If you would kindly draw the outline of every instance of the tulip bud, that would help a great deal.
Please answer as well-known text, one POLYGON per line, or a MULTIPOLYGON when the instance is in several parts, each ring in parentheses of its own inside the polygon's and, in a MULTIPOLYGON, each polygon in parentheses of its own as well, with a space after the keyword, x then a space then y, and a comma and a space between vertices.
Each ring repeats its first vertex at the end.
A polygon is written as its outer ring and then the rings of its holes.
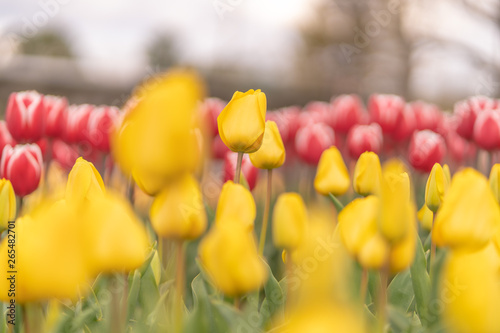
POLYGON ((280 167, 284 163, 285 159, 285 150, 283 142, 279 131, 277 126, 275 122, 271 121, 267 121, 262 144, 258 151, 249 155, 250 160, 255 167, 262 169, 272 169, 280 167))
POLYGON ((256 206, 252 195, 242 184, 236 184, 229 179, 223 186, 220 194, 216 212, 215 220, 217 224, 224 223, 237 223, 242 222, 248 231, 253 230, 254 222, 256 215, 256 206))
POLYGON ((347 138, 347 142, 350 156, 355 159, 358 159, 361 154, 367 151, 370 151, 378 154, 381 152, 383 145, 383 137, 381 127, 377 124, 374 123, 369 125, 356 125, 350 130, 347 138))
POLYGON ((442 120, 442 114, 440 110, 436 105, 428 103, 421 101, 410 102, 408 106, 413 110, 415 116, 415 120, 416 130, 423 130, 427 129, 432 131, 437 132, 438 129, 442 120))
POLYGON ((0 179, 0 230, 7 229, 9 221, 14 221, 16 216, 16 199, 15 195, 14 190, 10 181, 5 179, 0 179))
POLYGON ((489 184, 492 191, 496 200, 500 203, 500 164, 496 163, 491 169, 489 177, 489 184))
POLYGON ((426 204, 424 204, 417 214, 417 217, 420 222, 422 227, 425 229, 430 231, 432 229, 433 217, 433 211, 432 211, 428 208, 426 204))
POLYGON ((16 144, 15 140, 12 137, 7 127, 6 121, 0 120, 0 156, 1 158, 1 153, 6 145, 15 146, 16 144))
POLYGON ((414 110, 407 105, 403 110, 401 119, 397 127, 391 135, 392 139, 396 140, 398 142, 402 142, 407 140, 412 135, 416 128, 416 118, 414 110))
POLYGON ((473 132, 473 136, 475 143, 481 148, 490 151, 500 148, 500 110, 496 109, 494 110, 485 110, 478 114, 474 125, 473 132))
MULTIPOLYGON (((248 155, 244 155, 242 161, 241 169, 241 173, 245 179, 247 183, 250 190, 254 189, 257 182, 258 173, 258 169, 254 166, 252 164, 248 155)), ((234 179, 235 169, 236 171, 237 157, 238 154, 230 151, 225 155, 224 164, 224 182, 234 179)))
POLYGON ((331 114, 330 120, 332 128, 337 132, 347 134, 350 129, 356 125, 361 123, 364 119, 364 109, 361 99, 356 95, 352 94, 350 95, 341 95, 337 97, 331 101, 333 111, 331 114))
POLYGON ((409 162, 414 168, 422 172, 430 172, 435 163, 440 163, 444 156, 446 151, 446 146, 442 137, 438 134, 429 130, 425 130, 421 131, 415 132, 412 138, 409 149, 409 162))
POLYGON ((275 247, 293 250, 299 246, 304 236, 307 225, 307 210, 300 194, 294 193, 283 193, 278 198, 273 211, 273 223, 273 242, 275 247))
POLYGON ((335 144, 335 133, 329 126, 324 123, 314 123, 312 124, 306 124, 298 130, 295 139, 295 149, 299 157, 305 162, 313 165, 317 165, 323 152, 330 147, 335 144))
POLYGON ((426 205, 429 209, 435 213, 441 205, 446 191, 447 191, 449 184, 449 175, 447 178, 443 169, 439 163, 435 163, 430 173, 426 184, 425 197, 425 201, 426 205))
POLYGON ((35 144, 28 144, 24 145, 18 145, 13 148, 9 145, 5 146, 2 155, 0 163, 0 177, 10 180, 15 191, 16 195, 23 197, 35 191, 39 185, 42 173, 43 163, 41 149, 35 144))
POLYGON ((207 225, 207 220, 200 187, 195 178, 191 174, 186 174, 176 181, 170 184, 156 196, 150 210, 151 223, 157 235, 167 238, 186 240, 190 240, 198 238, 205 230, 207 225))
MULTIPOLYGON (((290 117, 286 116, 283 110, 276 110, 278 111, 268 112, 266 115, 266 127, 267 125, 267 121, 271 121, 275 122, 277 127, 283 143, 287 142, 289 140, 290 134, 290 117)), ((265 136, 264 139, 265 141, 265 136)))
POLYGON ((93 164, 80 157, 76 161, 68 176, 68 180, 66 188, 66 199, 69 203, 74 204, 80 207, 85 207, 84 205, 88 204, 88 201, 95 200, 100 200, 105 191, 104 183, 99 173, 96 169, 93 164))
POLYGON ((448 246, 452 248, 464 248, 477 249, 487 244, 490 240, 492 236, 500 225, 500 211, 494 195, 491 190, 485 177, 470 167, 456 173, 447 192, 446 197, 436 216, 433 232, 433 239, 438 246, 448 246))
POLYGON ((46 110, 45 117, 45 132, 46 136, 51 137, 56 137, 61 138, 63 137, 67 121, 67 114, 68 102, 65 97, 60 97, 48 95, 43 97, 46 110))
POLYGON ((348 170, 339 151, 336 147, 333 146, 326 150, 325 150, 321 156, 314 181, 314 186, 317 192, 324 195, 329 195, 330 193, 337 196, 345 193, 349 188, 350 182, 348 170))
POLYGON ((114 129, 119 115, 119 111, 118 108, 110 106, 101 106, 95 108, 90 114, 88 121, 88 126, 87 130, 88 134, 88 139, 90 143, 94 148, 104 152, 110 152, 110 135, 114 129))
POLYGON ((467 100, 457 102, 454 107, 454 115, 457 121, 457 128, 456 130, 459 135, 468 140, 472 139, 474 131, 475 122, 478 114, 485 110, 494 109, 498 107, 498 102, 488 97, 484 96, 475 96, 467 100))
POLYGON ((363 152, 360 156, 356 163, 354 171, 353 180, 353 185, 354 189, 357 193, 361 195, 366 196, 370 194, 378 194, 380 187, 380 180, 382 176, 380 161, 378 155, 372 152, 363 152))
MULTIPOLYGON (((374 196, 369 196, 365 198, 359 198, 354 200, 344 207, 338 216, 338 227, 342 241, 351 255, 359 260, 359 258, 361 251, 374 236, 377 232, 377 219, 380 202, 379 198, 374 196)), ((372 258, 365 263, 369 266, 366 268, 373 268, 374 263, 372 258)), ((369 246, 375 246, 380 249, 375 243, 369 246)), ((387 258, 387 256, 381 259, 382 260, 387 258)))
POLYGON ((403 116, 402 114, 405 107, 405 101, 400 96, 392 95, 382 95, 374 94, 370 96, 368 107, 369 113, 371 117, 371 121, 379 124, 384 134, 391 134, 396 131, 403 116))
POLYGON ((9 97, 6 113, 6 118, 7 126, 13 138, 21 142, 35 142, 41 138, 44 132, 45 122, 45 113, 44 96, 34 91, 26 91, 24 92, 12 93, 9 97))
POLYGON ((443 325, 449 332, 462 333, 476 332, 481 333, 500 332, 500 323, 497 310, 500 306, 500 285, 498 281, 498 256, 492 244, 479 251, 470 252, 464 251, 452 251, 448 256, 440 275, 438 295, 442 295, 445 300, 440 308, 443 325))
POLYGON ((69 106, 67 114, 67 121, 65 137, 66 141, 70 143, 79 143, 88 141, 88 124, 90 115, 95 106, 87 104, 83 104, 81 105, 73 105, 69 106))
POLYGON ((256 90, 251 89, 244 93, 236 91, 231 100, 222 111, 217 119, 219 134, 222 140, 232 151, 236 152, 251 153, 257 151, 261 146, 264 134, 265 127, 266 105, 266 95, 260 89, 256 90))
POLYGON ((239 296, 258 289, 264 284, 267 279, 267 270, 261 258, 258 256, 257 249, 253 236, 243 225, 243 223, 237 220, 232 220, 214 226, 206 236, 201 241, 199 247, 199 254, 202 265, 215 286, 228 296, 239 296))

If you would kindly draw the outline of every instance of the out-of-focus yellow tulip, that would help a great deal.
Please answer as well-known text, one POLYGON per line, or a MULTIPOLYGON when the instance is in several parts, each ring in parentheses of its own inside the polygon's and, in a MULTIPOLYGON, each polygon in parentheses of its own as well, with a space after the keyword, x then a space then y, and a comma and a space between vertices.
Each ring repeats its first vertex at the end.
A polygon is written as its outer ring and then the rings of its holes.
POLYGON ((430 231, 432 229, 433 215, 434 213, 424 204, 418 212, 417 217, 421 224, 421 226, 425 229, 430 231))
POLYGON ((500 204, 500 165, 498 162, 496 165, 495 163, 491 169, 489 177, 489 183, 490 187, 493 192, 495 198, 500 204))
POLYGON ((354 189, 357 193, 361 195, 366 196, 370 194, 378 194, 380 187, 380 180, 382 176, 380 161, 378 155, 373 152, 363 152, 360 156, 356 163, 353 178, 353 185, 354 189))
POLYGON ((378 233, 376 233, 364 244, 360 250, 359 257, 359 262, 362 267, 366 269, 381 269, 386 264, 389 257, 390 249, 385 239, 378 233))
POLYGON ((448 246, 454 248, 479 248, 486 245, 498 229, 500 225, 500 210, 498 205, 485 177, 470 167, 456 173, 453 178, 450 186, 442 205, 437 214, 435 221, 433 232, 433 239, 438 246, 448 246))
POLYGON ((267 104, 266 95, 259 89, 255 90, 251 89, 244 93, 236 91, 230 101, 219 115, 217 119, 219 134, 221 139, 228 148, 235 152, 252 153, 256 151, 261 147, 264 135, 267 104))
POLYGON ((430 173, 426 184, 425 199, 426 206, 433 212, 436 212, 440 206, 443 200, 445 193, 449 186, 448 179, 443 169, 439 163, 435 163, 430 173))
POLYGON ((214 225, 210 231, 202 240, 199 246, 199 253, 202 265, 212 280, 215 286, 228 296, 239 296, 258 289, 264 284, 267 279, 267 270, 261 258, 258 256, 256 244, 252 234, 238 221, 230 221, 230 223, 221 223, 221 225, 214 225))
POLYGON ((317 172, 314 181, 314 186, 317 192, 324 195, 328 195, 330 193, 334 195, 343 195, 349 188, 350 184, 349 173, 339 150, 334 146, 333 146, 323 152, 318 163, 317 172))
POLYGON ((99 200, 92 201, 88 206, 80 222, 84 237, 83 240, 84 255, 91 274, 118 272, 128 272, 140 267, 146 258, 149 243, 145 227, 135 215, 129 203, 125 199, 110 193, 108 193, 99 200))
POLYGON ((159 236, 169 238, 187 240, 198 238, 205 230, 207 225, 207 220, 199 184, 191 174, 186 174, 178 180, 170 184, 161 192, 156 197, 151 207, 150 214, 151 222, 154 229, 159 236))
POLYGON ((320 302, 301 306, 291 312, 288 321, 284 323, 279 323, 277 328, 273 329, 273 332, 282 333, 304 333, 302 332, 315 333, 343 332, 356 333, 361 333, 365 332, 363 321, 358 319, 363 316, 359 311, 344 305, 336 304, 332 302, 320 302))
POLYGON ((68 203, 79 206, 83 206, 91 200, 99 200, 105 191, 104 183, 99 173, 96 169, 93 164, 80 157, 79 157, 70 172, 68 178, 65 197, 68 203))
POLYGON ((498 310, 500 306, 500 294, 499 257, 491 243, 483 249, 475 252, 452 251, 444 266, 440 285, 439 300, 443 309, 442 316, 446 327, 450 332, 463 333, 487 333, 500 332, 500 322, 498 318, 498 310))
POLYGON ((220 194, 216 212, 215 222, 219 225, 229 223, 242 223, 248 231, 253 230, 255 217, 256 217, 256 205, 253 197, 250 191, 240 184, 235 184, 233 181, 229 180, 223 186, 220 194))
POLYGON ((448 186, 451 182, 451 173, 448 165, 446 164, 444 164, 443 167, 443 171, 446 178, 446 179, 448 186))
POLYGON ((406 169, 401 162, 393 161, 383 167, 383 175, 381 183, 381 196, 380 194, 381 203, 378 220, 379 231, 390 244, 394 244, 402 240, 406 235, 411 226, 414 226, 415 220, 415 215, 411 200, 409 173, 402 171, 406 169))
POLYGON ((344 209, 338 214, 338 227, 341 238, 348 251, 357 259, 361 250, 366 244, 377 232, 377 219, 380 202, 379 198, 374 196, 367 196, 369 197, 356 199, 344 207, 344 209))
POLYGON ((252 164, 256 167, 262 169, 272 169, 280 167, 285 161, 285 148, 278 128, 275 122, 268 120, 265 124, 265 131, 261 147, 255 152, 249 155, 252 164))
MULTIPOLYGON (((397 243, 392 245, 390 252, 389 265, 391 273, 395 274, 406 269, 406 268, 410 267, 414 260, 416 249, 416 243, 417 231, 414 218, 412 220, 412 225, 410 225, 407 233, 403 240, 397 243)), ((416 209, 412 208, 413 216, 415 215, 415 210, 416 209)))
POLYGON ((292 250, 298 247, 302 241, 305 235, 307 224, 307 210, 302 198, 298 193, 283 193, 278 198, 274 207, 272 224, 273 232, 273 242, 276 247, 292 250))
POLYGON ((184 70, 173 70, 160 77, 155 77, 150 80, 134 93, 127 111, 112 137, 112 152, 115 159, 126 174, 132 175, 142 190, 149 194, 157 194, 168 182, 182 174, 196 169, 200 153, 195 133, 194 117, 200 101, 204 94, 203 82, 192 72, 184 70))
POLYGON ((6 229, 8 225, 8 221, 14 221, 16 214, 16 199, 14 191, 12 185, 10 181, 5 179, 0 179, 0 231, 6 229))

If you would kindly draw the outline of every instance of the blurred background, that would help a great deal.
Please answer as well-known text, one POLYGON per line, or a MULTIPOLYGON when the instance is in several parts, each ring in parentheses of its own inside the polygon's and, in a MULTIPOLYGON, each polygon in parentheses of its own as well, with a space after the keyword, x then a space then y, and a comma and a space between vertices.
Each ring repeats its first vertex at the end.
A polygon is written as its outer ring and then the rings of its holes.
POLYGON ((34 89, 42 93, 68 96, 71 103, 86 103, 123 105, 132 88, 139 82, 171 66, 182 65, 198 69, 207 81, 210 95, 229 100, 234 91, 260 87, 266 92, 270 109, 295 104, 302 105, 311 100, 329 100, 331 96, 343 93, 359 93, 364 99, 373 92, 400 94, 408 100, 423 99, 449 110, 457 100, 476 94, 499 97, 500 88, 500 1, 494 0, 190 0, 183 1, 161 0, 0 0, 0 114, 4 112, 8 95, 14 91, 34 89))

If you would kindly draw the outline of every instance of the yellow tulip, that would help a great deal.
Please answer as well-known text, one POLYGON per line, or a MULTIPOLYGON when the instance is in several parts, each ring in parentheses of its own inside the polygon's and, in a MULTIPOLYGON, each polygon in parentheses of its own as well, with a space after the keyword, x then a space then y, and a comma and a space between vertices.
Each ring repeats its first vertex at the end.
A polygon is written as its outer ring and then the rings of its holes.
POLYGON ((83 231, 82 242, 83 242, 84 254, 90 273, 95 276, 99 273, 124 272, 128 272, 140 267, 146 258, 149 242, 146 230, 143 224, 135 215, 129 202, 114 194, 108 193, 99 200, 92 201, 88 206, 80 222, 83 231))
POLYGON ((14 191, 12 185, 10 181, 5 179, 0 179, 0 231, 6 229, 8 226, 8 221, 14 221, 16 216, 16 199, 14 191))
POLYGON ((500 293, 499 258, 492 244, 476 252, 452 251, 443 268, 443 273, 441 278, 438 304, 434 310, 441 312, 445 324, 450 332, 463 333, 487 333, 500 332, 500 322, 498 318, 498 310, 500 306, 500 293), (439 304, 440 308, 436 309, 439 304))
POLYGON ((489 177, 489 183, 490 187, 493 192, 496 201, 500 203, 500 165, 498 162, 496 165, 495 163, 491 169, 489 177))
POLYGON ((242 223, 248 231, 253 230, 255 217, 256 217, 256 205, 253 197, 250 191, 240 184, 235 184, 233 181, 229 180, 223 186, 220 194, 215 217, 216 224, 233 223, 242 223))
POLYGON ((104 183, 99 173, 96 169, 93 164, 80 157, 79 157, 70 172, 68 178, 65 197, 68 202, 75 205, 85 205, 90 199, 99 200, 105 191, 104 183))
POLYGON ((422 227, 425 229, 430 231, 432 228, 433 217, 434 213, 424 204, 417 214, 417 217, 420 222, 422 227))
POLYGON ((251 89, 244 93, 239 91, 235 92, 232 98, 219 115, 217 119, 219 134, 221 139, 228 148, 235 152, 252 153, 256 151, 261 147, 264 135, 266 111, 267 106, 266 95, 260 89, 256 90, 251 89))
POLYGON ((154 229, 159 236, 169 238, 187 240, 198 238, 205 230, 207 225, 207 220, 200 187, 195 178, 190 174, 186 174, 176 181, 170 184, 161 192, 156 196, 150 210, 151 223, 154 229))
POLYGON ((454 248, 479 248, 485 246, 490 240, 497 230, 500 224, 500 212, 499 207, 485 177, 477 171, 471 168, 467 168, 456 173, 453 178, 450 187, 442 204, 436 216, 433 232, 433 239, 438 246, 448 246, 454 248))
POLYGON ((446 176, 445 172, 439 163, 435 163, 430 173, 426 184, 425 199, 426 205, 431 211, 436 212, 440 206, 442 202, 449 185, 447 176, 446 176))
POLYGON ((142 190, 149 194, 156 194, 170 181, 187 172, 194 171, 198 164, 200 152, 196 137, 194 120, 199 101, 203 98, 204 90, 202 82, 193 72, 180 70, 173 70, 160 77, 153 78, 136 91, 131 100, 127 111, 112 136, 112 152, 115 159, 127 175, 132 175, 142 190))
POLYGON ((265 124, 265 130, 262 145, 257 151, 249 155, 251 163, 256 167, 262 169, 272 169, 280 167, 285 161, 285 148, 278 128, 275 122, 268 120, 265 124))
POLYGON ((391 244, 397 243, 405 237, 410 227, 414 225, 415 220, 414 211, 411 200, 410 185, 409 177, 407 172, 401 170, 405 170, 404 166, 401 162, 393 161, 384 166, 381 184, 381 196, 380 194, 381 203, 378 220, 378 224, 379 230, 386 240, 391 244))
MULTIPOLYGON (((391 274, 395 274, 406 269, 411 266, 414 260, 416 248, 416 237, 418 237, 414 217, 411 221, 412 225, 410 225, 407 233, 403 240, 397 243, 392 245, 390 252, 389 261, 391 274)), ((412 208, 413 216, 415 215, 415 210, 416 209, 412 208)))
POLYGON ((345 207, 338 215, 338 227, 341 238, 348 251, 357 259, 361 250, 366 244, 377 232, 377 219, 380 202, 379 198, 374 196, 367 196, 369 197, 356 199, 347 205, 345 207))
POLYGON ((448 186, 451 182, 451 173, 448 165, 446 164, 444 164, 443 167, 443 171, 446 178, 446 179, 448 186))
POLYGON ((383 268, 386 264, 390 254, 390 249, 385 239, 378 233, 376 233, 362 245, 359 254, 359 262, 362 267, 366 269, 379 269, 383 268))
POLYGON ((338 149, 334 146, 333 146, 323 152, 318 163, 317 172, 314 181, 314 186, 317 192, 324 195, 332 194, 335 195, 343 195, 349 188, 350 182, 348 170, 338 149))
POLYGON ((278 198, 273 210, 273 242, 276 247, 287 249, 294 249, 298 247, 302 241, 304 237, 307 225, 307 210, 302 198, 298 193, 283 193, 278 198))
POLYGON ((356 164, 353 177, 353 185, 354 189, 357 193, 361 195, 366 196, 370 194, 376 194, 379 192, 380 184, 380 180, 382 176, 381 167, 378 155, 373 152, 363 152, 360 156, 356 164))
POLYGON ((215 286, 228 296, 239 296, 258 289, 264 284, 267 279, 267 270, 262 260, 258 255, 255 240, 241 222, 235 221, 230 221, 230 223, 222 223, 222 225, 215 225, 201 241, 199 247, 199 252, 201 263, 211 279, 215 286))

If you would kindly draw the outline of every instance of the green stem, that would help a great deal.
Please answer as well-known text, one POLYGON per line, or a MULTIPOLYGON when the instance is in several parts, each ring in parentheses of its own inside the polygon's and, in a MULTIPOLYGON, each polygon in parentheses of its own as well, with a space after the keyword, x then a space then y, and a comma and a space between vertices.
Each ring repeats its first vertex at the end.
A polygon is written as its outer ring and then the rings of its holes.
POLYGON ((127 312, 128 306, 128 294, 129 290, 128 285, 128 277, 126 273, 125 272, 123 276, 124 278, 123 289, 123 293, 121 303, 122 301, 121 308, 121 319, 124 324, 125 333, 127 330, 128 332, 128 310, 127 312))
POLYGON ((340 212, 344 207, 344 205, 331 193, 329 193, 329 196, 333 203, 337 211, 337 213, 341 213, 340 212))
POLYGON ((185 275, 185 261, 183 241, 179 240, 176 243, 177 249, 176 272, 176 291, 175 314, 175 332, 178 333, 182 332, 183 324, 183 306, 182 301, 184 293, 185 275))
POLYGON ((365 303, 367 291, 368 283, 368 270, 365 268, 363 268, 361 276, 360 291, 360 296, 361 304, 364 305, 365 303))
POLYGON ((263 217, 263 221, 262 223, 258 251, 259 249, 259 255, 263 255, 265 244, 268 225, 269 214, 271 197, 272 185, 272 169, 268 169, 267 185, 267 189, 266 198, 263 217))
POLYGON ((234 183, 239 184, 240 182, 240 178, 241 168, 243 156, 244 153, 242 152, 238 152, 237 162, 236 169, 234 177, 234 183))
POLYGON ((387 316, 386 310, 387 300, 387 287, 389 275, 389 269, 390 259, 388 255, 384 265, 380 270, 381 280, 380 288, 378 298, 379 298, 377 315, 378 317, 378 328, 380 333, 384 333, 384 329, 386 324, 387 316))

